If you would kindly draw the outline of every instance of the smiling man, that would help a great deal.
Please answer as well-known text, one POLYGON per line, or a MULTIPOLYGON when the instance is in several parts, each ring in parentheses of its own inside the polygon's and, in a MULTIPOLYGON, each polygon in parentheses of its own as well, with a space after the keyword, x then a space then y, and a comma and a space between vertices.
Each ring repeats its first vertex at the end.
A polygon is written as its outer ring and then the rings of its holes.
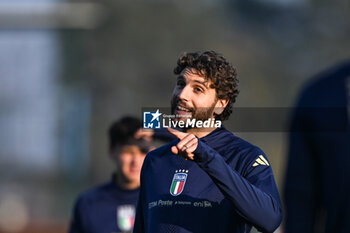
MULTIPOLYGON (((209 85, 213 85, 213 81, 206 79, 205 76, 194 68, 186 67, 183 69, 179 69, 175 71, 177 73, 181 72, 177 78, 177 84, 173 92, 173 97, 171 101, 171 106, 172 114, 177 115, 176 120, 185 122, 186 120, 189 124, 184 124, 186 127, 188 132, 195 132, 198 137, 203 136, 214 129, 214 124, 210 124, 206 127, 193 127, 193 125, 198 125, 198 122, 203 122, 212 120, 214 123, 214 116, 218 116, 223 112, 229 101, 228 98, 219 99, 214 88, 209 85), (191 123, 193 121, 191 130, 191 123)), ((236 89, 231 89, 231 93, 227 93, 227 98, 229 94, 236 96, 238 92, 236 89)), ((220 126, 222 121, 217 121, 220 126)))
MULTIPOLYGON (((134 231, 135 233, 144 232, 154 233, 193 232, 203 233, 208 232, 235 232, 239 233, 250 232, 252 225, 262 232, 272 232, 279 226, 282 217, 281 205, 272 170, 268 161, 262 150, 232 134, 222 126, 210 124, 204 127, 204 123, 200 124, 185 125, 182 131, 168 128, 178 139, 148 154, 143 165, 141 175, 141 187, 134 231)), ((176 116, 176 121, 194 121, 198 122, 227 120, 232 111, 232 106, 238 94, 236 69, 220 55, 212 51, 200 53, 186 53, 179 58, 174 72, 177 76, 177 81, 171 102, 172 113, 176 116)))

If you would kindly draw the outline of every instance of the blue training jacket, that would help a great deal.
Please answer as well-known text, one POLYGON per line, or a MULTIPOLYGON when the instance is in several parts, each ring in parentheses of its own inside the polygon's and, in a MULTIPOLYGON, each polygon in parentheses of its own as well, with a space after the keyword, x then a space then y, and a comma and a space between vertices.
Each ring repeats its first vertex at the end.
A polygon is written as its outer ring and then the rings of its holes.
POLYGON ((234 135, 222 126, 199 140, 198 146, 195 151, 196 161, 185 160, 181 156, 175 155, 171 152, 171 147, 177 144, 179 140, 173 142, 148 153, 144 162, 141 174, 141 188, 134 229, 134 233, 144 232, 153 233, 218 232, 222 233, 229 232, 235 232, 239 233, 250 232, 252 226, 263 232, 272 232, 280 225, 282 217, 281 203, 271 167, 263 151, 255 146, 234 135))
POLYGON ((99 186, 80 195, 75 205, 74 211, 69 233, 118 233, 131 232, 133 227, 135 215, 137 200, 139 192, 139 189, 129 190, 125 190, 116 185, 114 176, 111 181, 103 185, 99 186))

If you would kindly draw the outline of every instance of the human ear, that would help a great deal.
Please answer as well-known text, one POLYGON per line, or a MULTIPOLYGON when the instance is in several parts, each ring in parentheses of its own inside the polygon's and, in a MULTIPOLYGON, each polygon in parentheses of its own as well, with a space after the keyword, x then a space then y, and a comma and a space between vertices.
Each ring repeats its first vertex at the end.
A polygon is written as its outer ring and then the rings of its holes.
POLYGON ((218 100, 215 106, 214 112, 216 115, 220 115, 222 113, 229 102, 229 99, 218 99, 218 100))

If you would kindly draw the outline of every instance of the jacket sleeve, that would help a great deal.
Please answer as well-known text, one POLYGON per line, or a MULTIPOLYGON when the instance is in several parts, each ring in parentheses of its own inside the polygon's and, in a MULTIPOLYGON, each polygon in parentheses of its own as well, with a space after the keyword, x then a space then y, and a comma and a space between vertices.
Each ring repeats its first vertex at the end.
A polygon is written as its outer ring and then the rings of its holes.
POLYGON ((73 212, 73 216, 71 222, 69 230, 69 233, 83 233, 85 232, 83 228, 82 219, 82 199, 81 197, 76 201, 73 212))
MULTIPOLYGON (((197 164, 209 175, 220 190, 235 206, 238 214, 259 230, 263 232, 272 232, 280 225, 282 218, 282 211, 278 193, 271 168, 270 166, 258 166, 250 171, 246 178, 245 178, 228 165, 220 154, 200 140, 195 151, 196 159, 197 164), (254 170, 259 170, 259 172, 254 172, 254 170)), ((253 160, 250 166, 253 168, 254 160, 253 160)), ((257 156, 262 154, 258 153, 257 156)))
MULTIPOLYGON (((306 111, 301 108, 296 108, 293 118, 291 128, 291 132, 289 136, 289 141, 288 162, 284 190, 284 199, 286 207, 285 233, 301 232, 306 233, 310 233, 314 232, 315 219, 317 217, 321 201, 320 200, 320 195, 318 195, 320 188, 320 177, 318 169, 319 165, 319 162, 313 150, 312 139, 315 133, 304 131, 312 125, 313 118, 309 111, 306 111)), ((298 107, 302 105, 304 101, 302 97, 298 107)))

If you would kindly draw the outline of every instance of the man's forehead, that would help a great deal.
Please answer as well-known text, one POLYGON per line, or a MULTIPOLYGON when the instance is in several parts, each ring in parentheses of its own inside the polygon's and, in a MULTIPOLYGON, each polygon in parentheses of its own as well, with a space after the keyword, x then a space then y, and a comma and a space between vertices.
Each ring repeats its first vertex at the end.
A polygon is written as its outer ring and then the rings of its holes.
POLYGON ((210 82, 210 80, 202 74, 201 73, 201 72, 193 68, 186 68, 181 72, 180 76, 181 78, 181 76, 187 79, 192 79, 189 81, 198 81, 203 84, 208 85, 208 82, 210 82))
POLYGON ((118 152, 121 153, 147 153, 152 146, 153 146, 152 143, 146 140, 142 139, 136 139, 138 140, 133 140, 126 144, 120 145, 118 149, 119 149, 118 152))
POLYGON ((120 149, 120 152, 124 153, 129 152, 139 152, 141 151, 139 147, 139 146, 131 144, 130 145, 126 144, 124 145, 122 145, 120 149))

